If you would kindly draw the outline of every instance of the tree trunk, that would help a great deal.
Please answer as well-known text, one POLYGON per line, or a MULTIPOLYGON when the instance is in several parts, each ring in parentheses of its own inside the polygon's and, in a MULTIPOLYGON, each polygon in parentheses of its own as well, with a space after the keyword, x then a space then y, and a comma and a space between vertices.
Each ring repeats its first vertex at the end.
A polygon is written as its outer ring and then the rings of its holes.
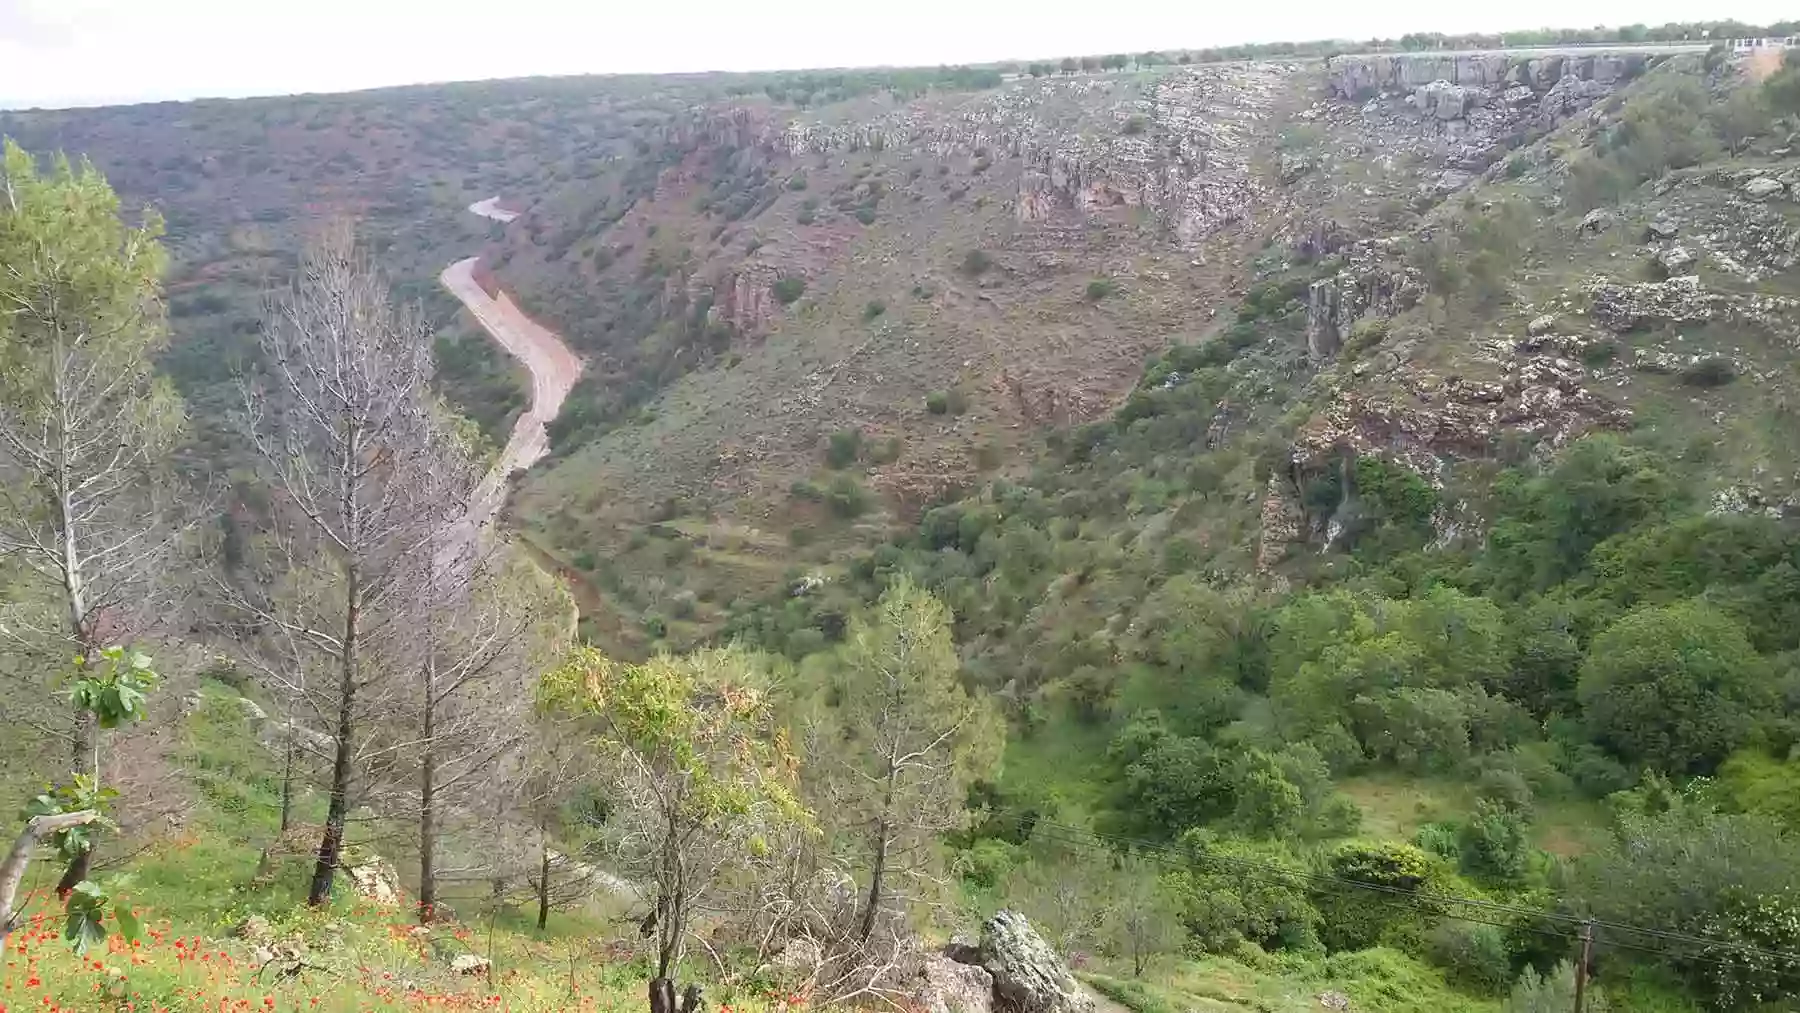
POLYGON ((691 983, 682 990, 680 1004, 676 1004, 674 982, 666 977, 660 976, 649 982, 649 997, 652 1013, 698 1013, 703 1004, 704 993, 699 985, 691 983))
POLYGON ((546 840, 540 839, 540 857, 541 861, 537 887, 538 903, 537 928, 540 933, 546 930, 550 906, 551 853, 546 840))
POLYGON ((858 942, 866 943, 872 936, 882 899, 888 851, 892 829, 889 818, 893 808, 898 772, 893 753, 890 753, 882 806, 877 822, 875 844, 872 857, 870 889, 858 929, 858 942))
POLYGON ((677 849, 680 838, 676 816, 672 811, 668 818, 668 827, 661 859, 662 869, 658 878, 658 953, 657 978, 666 979, 670 974, 679 951, 682 933, 685 929, 687 899, 681 857, 677 849))
POLYGON ((335 752, 327 815, 307 900, 308 906, 319 907, 328 903, 342 848, 348 805, 348 785, 351 768, 353 717, 352 710, 354 690, 353 666, 346 662, 342 681, 335 752))
POLYGON ((660 976, 650 981, 648 992, 651 1013, 677 1013, 674 984, 668 977, 660 976))
POLYGON ((295 732, 295 724, 290 703, 288 711, 280 803, 279 826, 279 834, 284 838, 291 828, 294 771, 297 746, 295 732))
POLYGON ((428 648, 423 674, 422 755, 421 759, 419 844, 420 850, 418 899, 418 919, 422 925, 433 920, 437 889, 435 874, 435 848, 437 837, 435 818, 435 742, 434 657, 428 648))
POLYGON ((345 419, 347 430, 338 469, 340 509, 343 522, 343 541, 349 545, 343 564, 346 597, 342 639, 340 645, 339 704, 332 775, 326 820, 307 900, 308 906, 319 907, 328 903, 342 847, 349 798, 354 726, 354 698, 357 687, 361 624, 361 558, 363 538, 359 497, 360 435, 353 420, 345 419))
POLYGON ((884 818, 878 822, 876 839, 872 863, 870 887, 858 929, 858 942, 866 943, 872 936, 882 897, 889 833, 888 821, 884 818))
MULTIPOLYGON (((54 394, 60 423, 56 437, 56 520, 61 532, 59 559, 70 638, 80 656, 91 661, 98 645, 90 642, 85 583, 82 573, 80 534, 77 529, 75 494, 77 481, 72 471, 70 436, 74 423, 70 410, 66 370, 69 360, 65 352, 61 324, 56 329, 54 373, 54 394)), ((98 781, 97 756, 97 726, 95 716, 87 711, 78 711, 75 719, 71 744, 72 771, 86 771, 98 781)))

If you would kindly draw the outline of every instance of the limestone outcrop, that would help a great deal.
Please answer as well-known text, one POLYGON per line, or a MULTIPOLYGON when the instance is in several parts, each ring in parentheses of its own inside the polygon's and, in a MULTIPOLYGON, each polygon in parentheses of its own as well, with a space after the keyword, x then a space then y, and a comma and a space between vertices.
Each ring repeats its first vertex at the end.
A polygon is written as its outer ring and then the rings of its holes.
POLYGON ((1065 964, 1021 914, 1003 909, 983 925, 980 948, 985 971, 992 976, 995 1006, 1015 1013, 1094 1013, 1094 1001, 1082 988, 1065 964))
POLYGON ((1382 93, 1411 93, 1438 85, 1455 86, 1483 93, 1502 93, 1522 86, 1542 95, 1566 79, 1609 87, 1642 72, 1648 61, 1642 54, 1596 52, 1591 54, 1526 56, 1505 53, 1433 54, 1392 54, 1341 56, 1328 60, 1327 83, 1334 96, 1361 102, 1382 93))
POLYGON ((1309 358, 1318 365, 1334 358, 1357 321, 1371 317, 1392 315, 1414 306, 1423 295, 1423 286, 1415 270, 1389 258, 1390 244, 1372 240, 1348 247, 1347 266, 1336 275, 1313 282, 1308 291, 1308 315, 1307 334, 1309 358))
POLYGON ((1620 333, 1668 325, 1691 325, 1720 320, 1756 324, 1772 328, 1784 328, 1800 316, 1800 300, 1776 296, 1731 293, 1707 289, 1696 275, 1684 275, 1659 282, 1628 284, 1600 280, 1586 287, 1591 300, 1590 317, 1607 329, 1620 333))

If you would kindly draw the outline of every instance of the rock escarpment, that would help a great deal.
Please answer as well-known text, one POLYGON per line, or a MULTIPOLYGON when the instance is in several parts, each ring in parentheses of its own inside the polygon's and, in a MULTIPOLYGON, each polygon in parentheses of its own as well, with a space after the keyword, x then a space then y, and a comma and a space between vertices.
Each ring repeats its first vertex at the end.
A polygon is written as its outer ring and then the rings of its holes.
POLYGON ((1648 66, 1649 57, 1635 53, 1599 52, 1576 55, 1557 54, 1525 55, 1494 52, 1454 54, 1392 54, 1341 56, 1328 60, 1327 85, 1336 97, 1362 102, 1381 94, 1429 94, 1444 113, 1456 110, 1458 102, 1499 99, 1516 102, 1524 97, 1513 89, 1524 88, 1541 97, 1566 80, 1610 88, 1641 73, 1648 66))
POLYGON ((1348 246, 1345 268, 1332 277, 1317 280, 1309 287, 1307 335, 1309 358, 1317 365, 1334 359, 1358 321, 1379 316, 1390 316, 1416 305, 1425 290, 1416 270, 1396 261, 1399 246, 1392 240, 1374 240, 1348 246))
POLYGON ((1484 172, 1497 171, 1496 165, 1525 139, 1547 131, 1624 86, 1648 67, 1652 59, 1641 54, 1599 53, 1572 55, 1546 54, 1474 53, 1470 54, 1393 54, 1335 57, 1327 62, 1326 88, 1337 110, 1320 113, 1342 121, 1360 120, 1371 141, 1390 154, 1409 153, 1442 159, 1444 170, 1429 189, 1441 198, 1466 187, 1484 172))

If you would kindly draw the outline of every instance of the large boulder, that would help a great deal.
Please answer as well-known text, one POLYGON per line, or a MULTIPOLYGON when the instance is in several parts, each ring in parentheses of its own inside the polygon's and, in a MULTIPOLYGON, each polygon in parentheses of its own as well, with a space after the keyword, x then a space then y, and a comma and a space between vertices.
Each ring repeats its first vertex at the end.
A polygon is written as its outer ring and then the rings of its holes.
POLYGON ((909 1007, 927 1013, 991 1013, 994 1007, 994 979, 984 967, 962 963, 940 954, 927 955, 921 965, 911 996, 914 1001, 909 1007))
POLYGON ((983 925, 981 947, 985 969, 992 977, 995 1006, 1011 1013, 1094 1013, 1094 1000, 1083 990, 1066 965, 1020 913, 1003 909, 983 925))
POLYGON ((1691 252, 1681 245, 1670 245, 1657 253, 1654 258, 1656 263, 1666 276, 1671 277, 1692 272, 1696 260, 1691 252))
POLYGON ((1462 119, 1480 94, 1476 89, 1467 88, 1442 80, 1436 80, 1420 87, 1413 92, 1412 101, 1422 114, 1444 121, 1462 119))
POLYGON ((1742 191, 1753 200, 1765 200, 1781 192, 1785 189, 1783 184, 1777 179, 1766 176, 1757 176, 1743 184, 1742 191))
POLYGON ((383 906, 397 905, 402 898, 397 871, 390 862, 380 856, 372 855, 349 866, 347 870, 357 895, 383 906))

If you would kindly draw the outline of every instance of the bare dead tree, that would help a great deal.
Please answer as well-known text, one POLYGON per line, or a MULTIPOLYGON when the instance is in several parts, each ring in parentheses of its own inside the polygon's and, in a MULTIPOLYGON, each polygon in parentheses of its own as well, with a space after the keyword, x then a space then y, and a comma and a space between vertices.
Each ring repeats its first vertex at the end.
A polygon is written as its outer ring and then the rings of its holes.
POLYGON ((525 563, 509 568, 505 556, 485 551, 475 560, 465 585, 434 594, 441 606, 427 611, 420 632, 425 642, 417 689, 417 790, 412 802, 418 825, 418 920, 431 922, 437 905, 440 874, 447 871, 439 867, 440 839, 458 823, 465 829, 494 812, 483 800, 509 788, 504 760, 522 746, 532 733, 528 710, 542 628, 542 597, 532 595, 525 563))
POLYGON ((264 372, 245 386, 248 426, 279 514, 295 520, 278 526, 279 553, 290 566, 270 593, 236 595, 236 603, 258 624, 274 628, 329 665, 327 686, 292 687, 324 717, 332 745, 326 817, 307 900, 315 907, 329 898, 358 776, 358 753, 392 758, 404 746, 363 729, 371 690, 389 695, 424 658, 418 638, 420 610, 436 607, 417 592, 433 585, 443 533, 463 518, 474 471, 431 408, 428 385, 432 369, 429 330, 417 313, 392 307, 387 288, 357 249, 351 227, 341 222, 330 225, 307 247, 293 288, 266 308, 263 332, 264 372))

